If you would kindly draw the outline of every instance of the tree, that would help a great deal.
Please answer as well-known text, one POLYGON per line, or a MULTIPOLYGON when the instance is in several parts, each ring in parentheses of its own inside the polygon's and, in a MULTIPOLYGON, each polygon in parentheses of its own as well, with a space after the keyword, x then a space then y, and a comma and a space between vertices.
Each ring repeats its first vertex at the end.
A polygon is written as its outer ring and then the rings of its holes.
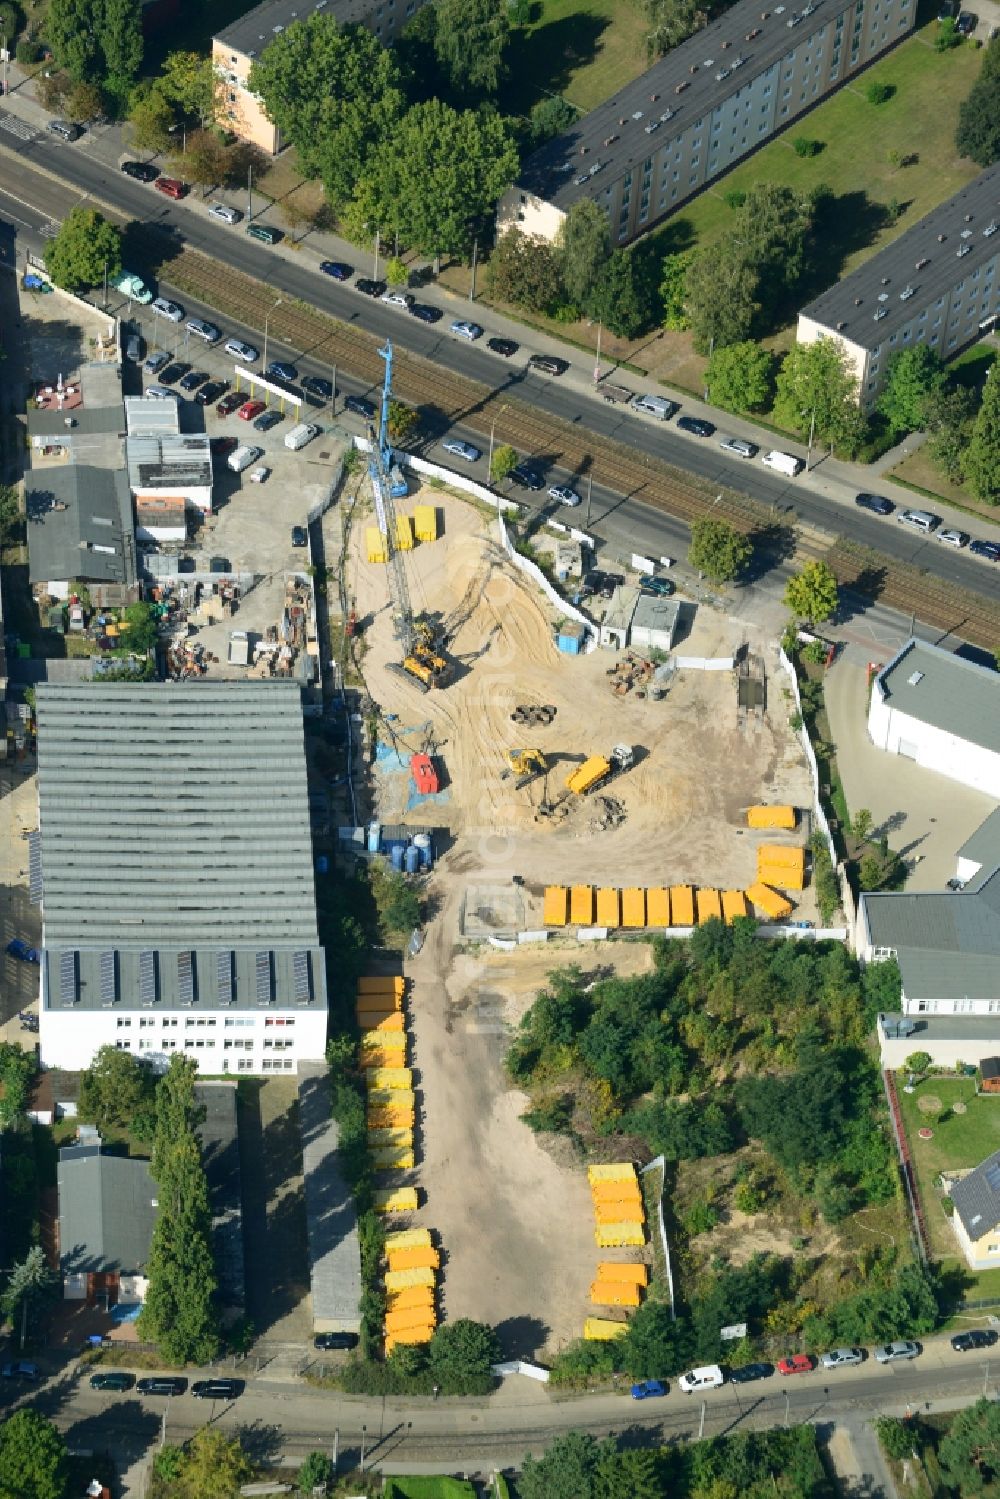
POLYGON ((532 147, 536 147, 557 136, 570 127, 578 117, 579 112, 570 102, 559 95, 552 94, 542 99, 531 108, 529 116, 530 139, 532 147))
POLYGON ((653 289, 643 271, 643 264, 631 250, 617 249, 612 251, 587 299, 586 310, 590 316, 599 319, 610 332, 626 339, 636 338, 653 320, 653 289))
POLYGON ((199 128, 186 135, 181 152, 176 149, 176 134, 172 137, 174 148, 170 160, 171 170, 185 181, 208 190, 225 182, 228 170, 228 150, 214 130, 199 128))
MULTIPOLYGON (((311 1495, 316 1487, 324 1490, 328 1488, 334 1476, 333 1464, 323 1451, 313 1451, 307 1455, 298 1472, 297 1485, 302 1494, 311 1495)), ((410 1345, 398 1345, 400 1349, 408 1349, 410 1345)))
POLYGON ((255 1468, 243 1451, 238 1437, 231 1437, 217 1427, 207 1426, 197 1431, 184 1450, 179 1479, 170 1490, 181 1499, 238 1499, 242 1486, 254 1477, 255 1468))
POLYGON ((413 408, 400 401, 394 399, 390 400, 387 425, 388 436, 393 443, 402 443, 415 432, 421 422, 418 412, 413 408))
POLYGON ((72 292, 83 291, 102 283, 106 268, 109 281, 121 273, 121 231, 106 221, 98 211, 77 206, 72 209, 45 251, 46 267, 56 285, 72 292))
POLYGON ((994 1401, 982 1397, 975 1405, 956 1414, 947 1433, 938 1444, 938 1456, 941 1464, 955 1486, 963 1495, 982 1492, 1000 1473, 1000 1409, 994 1401))
POLYGON ((29 1084, 35 1070, 34 1058, 15 1043, 0 1042, 0 1121, 0 1130, 9 1128, 25 1111, 29 1084))
POLYGON ((51 0, 46 16, 45 27, 45 39, 58 65, 66 71, 73 82, 85 82, 103 74, 98 31, 100 8, 99 0, 51 0))
POLYGON ((725 522, 708 518, 693 522, 688 556, 689 564, 717 584, 735 580, 749 563, 753 550, 751 541, 725 522))
POLYGON ((958 32, 956 18, 952 16, 947 16, 939 21, 934 43, 935 50, 943 53, 960 45, 963 39, 962 35, 958 32))
POLYGON ((647 36, 647 52, 651 59, 661 56, 691 36, 699 27, 699 12, 696 0, 646 0, 645 7, 649 25, 647 36))
POLYGON ((859 808, 851 819, 850 831, 854 838, 861 843, 867 842, 873 827, 873 819, 870 810, 866 808, 859 808))
POLYGON ((665 256, 663 263, 660 293, 663 303, 664 317, 663 326, 669 330, 684 331, 689 327, 686 305, 686 285, 688 272, 695 257, 695 251, 690 250, 665 256))
POLYGON ((110 1128, 130 1125, 135 1118, 148 1110, 152 1101, 154 1082, 152 1073, 140 1059, 131 1053, 106 1045, 99 1049, 90 1067, 82 1074, 79 1095, 79 1109, 81 1117, 95 1124, 103 1134, 110 1128))
POLYGON ((513 227, 500 238, 489 263, 489 281, 491 293, 500 300, 518 305, 531 311, 545 312, 555 306, 563 293, 557 252, 552 244, 540 238, 524 235, 513 227))
POLYGON ((252 65, 248 85, 261 99, 268 115, 295 148, 303 175, 321 178, 331 205, 343 205, 351 196, 374 151, 395 134, 403 109, 404 99, 398 62, 368 29, 353 24, 341 28, 331 14, 313 13, 305 20, 292 22, 252 65))
POLYGON ((68 1455, 65 1440, 51 1421, 26 1406, 11 1415, 0 1425, 0 1499, 65 1499, 68 1479, 68 1455))
POLYGON ((754 411, 766 409, 770 402, 773 390, 774 356, 766 349, 751 340, 720 346, 713 351, 706 373, 706 382, 712 403, 733 411, 754 411))
POLYGON ((824 148, 824 143, 815 139, 801 136, 795 138, 792 142, 795 153, 802 158, 811 158, 821 153, 824 148))
POLYGON ((65 114, 72 122, 85 123, 102 114, 104 105, 101 89, 92 83, 82 82, 73 85, 68 92, 65 103, 65 114))
POLYGON ((173 143, 171 128, 175 122, 174 109, 157 87, 134 93, 128 114, 129 132, 133 151, 159 153, 172 149, 173 143))
POLYGON ((21 1318, 20 1342, 23 1348, 26 1337, 28 1319, 33 1303, 53 1290, 57 1278, 49 1266, 42 1248, 36 1245, 29 1249, 23 1261, 13 1265, 3 1297, 3 1305, 8 1317, 13 1321, 19 1310, 21 1318))
POLYGON ((845 352, 837 339, 822 337, 813 342, 795 345, 786 356, 777 378, 777 396, 775 408, 783 422, 802 434, 809 433, 814 424, 815 436, 832 448, 839 445, 851 449, 859 443, 864 427, 864 419, 857 402, 857 378, 847 363, 845 352))
POLYGON ((666 1303, 646 1299, 630 1319, 627 1333, 621 1343, 621 1361, 635 1379, 661 1378, 683 1367, 692 1354, 690 1328, 686 1320, 674 1320, 666 1303))
POLYGON ((119 113, 123 112, 141 65, 143 56, 143 44, 141 14, 141 0, 101 0, 99 14, 99 38, 103 64, 102 88, 111 96, 119 113))
POLYGON ((726 240, 722 246, 698 251, 688 268, 685 293, 685 307, 696 351, 705 354, 714 352, 714 348, 747 341, 760 310, 758 295, 759 278, 756 269, 748 263, 741 248, 733 240, 726 240))
POLYGON ((503 56, 510 30, 507 0, 435 0, 436 26, 434 44, 437 59, 443 73, 457 95, 475 101, 497 95, 504 73, 503 56))
POLYGON ((202 125, 214 118, 219 81, 210 56, 191 51, 177 51, 166 55, 156 87, 167 101, 186 115, 198 119, 202 125))
POLYGON ((433 1334, 428 1348, 428 1367, 432 1378, 443 1388, 455 1394, 485 1394, 492 1388, 494 1380, 490 1367, 502 1358, 499 1342, 492 1327, 466 1318, 440 1324, 433 1334))
POLYGON ((878 401, 878 408, 894 431, 899 432, 913 431, 922 427, 929 400, 944 388, 945 382, 944 368, 938 353, 924 342, 896 352, 891 358, 887 367, 886 381, 878 401))
POLYGON ((913 1428, 909 1422, 890 1417, 879 1417, 874 1424, 876 1433, 886 1455, 892 1460, 902 1461, 912 1456, 915 1449, 915 1436, 913 1428))
POLYGON ((524 1459, 518 1485, 519 1493, 526 1499, 593 1499, 595 1478, 600 1456, 600 1446, 591 1435, 570 1430, 555 1439, 541 1458, 535 1458, 529 1454, 524 1459))
POLYGON ((136 655, 144 656, 155 648, 158 636, 156 621, 152 606, 142 601, 138 601, 125 606, 122 611, 121 620, 125 627, 121 642, 126 649, 136 655))
POLYGON ((829 566, 821 560, 813 560, 806 563, 800 572, 792 576, 787 583, 784 595, 784 602, 794 615, 811 625, 818 625, 829 619, 835 614, 839 601, 837 580, 829 566))
POLYGON ((385 278, 389 286, 396 287, 405 287, 409 281, 409 272, 404 262, 397 257, 393 257, 385 265, 385 278))
POLYGON ((934 461, 940 464, 947 477, 954 482, 961 482, 964 457, 970 439, 976 412, 974 393, 963 385, 953 389, 943 388, 932 393, 927 399, 924 416, 924 426, 928 436, 927 448, 934 461))
POLYGON ((956 145, 961 155, 971 158, 978 166, 986 168, 1000 157, 1000 38, 994 38, 987 47, 979 75, 968 96, 960 107, 956 138, 956 145))
POLYGON ((12 535, 21 517, 21 507, 19 493, 15 485, 0 482, 0 544, 7 541, 12 535))
POLYGON ((585 308, 591 292, 596 285, 610 253, 610 229, 607 215, 590 199, 581 199, 571 206, 561 226, 557 243, 561 278, 569 301, 579 308, 585 308))
POLYGON ((509 474, 519 461, 517 452, 513 447, 507 444, 501 444, 494 449, 490 466, 490 479, 492 484, 499 485, 509 474))
POLYGON ((878 106, 886 102, 893 97, 896 91, 895 86, 875 79, 867 87, 865 91, 865 98, 870 104, 878 106))
POLYGON ((517 148, 506 124, 497 114, 456 111, 436 99, 410 108, 391 137, 373 152, 355 201, 354 215, 388 232, 397 231, 404 242, 421 253, 437 256, 462 252, 469 243, 469 221, 487 214, 512 181, 518 166, 517 148))
POLYGON ((965 478, 977 498, 990 505, 1000 504, 1000 376, 994 364, 993 377, 986 381, 981 407, 973 425, 962 466, 965 478))

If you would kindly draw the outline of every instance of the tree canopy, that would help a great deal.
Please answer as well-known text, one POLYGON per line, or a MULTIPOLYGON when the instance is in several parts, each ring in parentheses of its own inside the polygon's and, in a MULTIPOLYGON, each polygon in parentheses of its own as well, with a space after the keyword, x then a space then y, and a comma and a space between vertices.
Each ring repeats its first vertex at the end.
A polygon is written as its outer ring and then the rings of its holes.
POLYGON ((28 1406, 16 1411, 0 1424, 0 1499, 65 1499, 68 1474, 68 1456, 65 1440, 52 1422, 28 1406))
POLYGON ((435 0, 435 25, 434 47, 439 66, 456 97, 473 103, 496 96, 504 75, 504 53, 510 30, 509 6, 506 0, 435 0))
POLYGON ((991 505, 1000 504, 1000 376, 994 363, 992 376, 986 382, 981 405, 972 427, 962 466, 966 480, 977 498, 991 505))
POLYGON ((428 1349, 428 1366, 432 1379, 454 1393, 473 1394, 487 1394, 494 1384, 490 1366, 500 1361, 501 1353, 499 1342, 492 1327, 465 1318, 440 1324, 433 1334, 428 1349))
POLYGON ((772 393, 775 361, 772 353, 752 340, 718 347, 714 350, 706 372, 706 381, 712 403, 734 412, 750 412, 764 409, 769 405, 772 393))
POLYGON ((963 1496, 982 1492, 1000 1476, 1000 1409, 994 1401, 983 1397, 974 1405, 957 1413, 952 1420, 948 1434, 941 1439, 938 1448, 938 1457, 949 1478, 963 1496))
POLYGON ((829 565, 820 560, 813 560, 806 563, 800 572, 792 576, 787 583, 783 601, 795 616, 812 625, 820 624, 829 619, 836 611, 839 599, 837 580, 829 565))
POLYGON ((516 304, 531 311, 544 312, 555 306, 561 296, 562 288, 557 251, 548 241, 521 233, 517 228, 511 228, 499 239, 489 263, 490 290, 499 300, 516 304))
POLYGON ((137 1120, 141 1120, 140 1138, 148 1138, 154 1121, 151 1115, 155 1082, 151 1069, 131 1053, 107 1044, 99 1049, 89 1068, 84 1071, 81 1078, 78 1108, 82 1118, 96 1124, 103 1134, 112 1127, 134 1127, 137 1120))
POLYGON ((718 584, 735 580, 749 563, 753 550, 751 541, 726 522, 706 518, 693 522, 688 557, 690 565, 718 584))
POLYGON ((121 254, 122 235, 119 229, 106 221, 97 210, 76 206, 70 212, 45 250, 46 267, 56 285, 76 294, 102 284, 106 269, 109 282, 121 274, 121 254))
POLYGON ((581 199, 571 206, 560 228, 558 240, 560 271, 564 288, 569 301, 578 308, 585 309, 591 293, 598 282, 610 252, 610 228, 607 216, 597 204, 588 199, 581 199))
POLYGON ((985 168, 1000 158, 1000 38, 994 38, 986 48, 980 73, 968 96, 961 106, 956 134, 956 145, 961 155, 971 158, 978 166, 985 168))
POLYGON ((937 352, 925 343, 920 343, 894 353, 889 362, 885 384, 879 398, 878 408, 893 429, 898 432, 914 431, 922 427, 925 421, 929 400, 945 386, 945 374, 943 364, 937 352))
POLYGON ((776 412, 792 429, 804 435, 814 427, 816 438, 832 447, 837 446, 853 449, 862 435, 865 423, 858 404, 857 377, 848 365, 846 353, 836 339, 821 337, 813 342, 794 345, 785 358, 777 378, 776 412))
POLYGON ((45 18, 45 38, 57 62, 75 83, 98 83, 113 100, 117 109, 123 110, 141 65, 143 54, 140 0, 51 0, 45 18))

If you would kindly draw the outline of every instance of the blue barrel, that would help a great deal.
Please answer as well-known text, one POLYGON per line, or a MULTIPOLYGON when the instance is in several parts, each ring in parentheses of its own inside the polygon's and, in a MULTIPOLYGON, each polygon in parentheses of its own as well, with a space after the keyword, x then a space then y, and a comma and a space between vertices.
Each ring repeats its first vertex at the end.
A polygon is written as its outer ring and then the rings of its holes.
POLYGON ((408 874, 416 874, 419 870, 421 865, 420 850, 411 844, 405 851, 404 862, 405 872, 408 874))
POLYGON ((368 828, 368 842, 367 847, 369 853, 377 853, 380 847, 381 833, 381 824, 378 822, 372 822, 368 828))
POLYGON ((394 871, 402 871, 404 862, 405 846, 399 843, 392 843, 389 850, 391 862, 391 866, 394 871))
POLYGON ((430 835, 421 832, 413 837, 413 846, 419 851, 420 865, 423 870, 429 870, 433 865, 433 849, 430 835))

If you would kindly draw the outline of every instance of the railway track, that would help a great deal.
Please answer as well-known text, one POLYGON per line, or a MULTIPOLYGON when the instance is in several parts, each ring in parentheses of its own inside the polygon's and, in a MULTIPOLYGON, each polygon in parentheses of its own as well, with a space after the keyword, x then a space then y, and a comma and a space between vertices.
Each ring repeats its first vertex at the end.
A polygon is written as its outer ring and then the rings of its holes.
MULTIPOLYGON (((442 430, 457 422, 489 439, 492 428, 496 442, 508 442, 526 455, 541 457, 580 476, 592 476, 601 486, 690 524, 710 515, 762 540, 795 520, 732 491, 697 480, 614 439, 595 436, 582 427, 536 411, 510 389, 494 389, 466 377, 454 375, 406 349, 397 348, 394 364, 395 389, 402 400, 421 410, 428 425, 439 423, 442 430)), ((344 368, 374 387, 382 382, 383 366, 377 352, 380 338, 288 296, 277 304, 273 289, 257 279, 226 266, 147 225, 130 226, 130 249, 174 286, 252 328, 262 329, 266 316, 271 338, 319 362, 344 368)), ((824 554, 840 584, 992 651, 1000 645, 1000 600, 952 585, 916 568, 838 537, 824 554)))

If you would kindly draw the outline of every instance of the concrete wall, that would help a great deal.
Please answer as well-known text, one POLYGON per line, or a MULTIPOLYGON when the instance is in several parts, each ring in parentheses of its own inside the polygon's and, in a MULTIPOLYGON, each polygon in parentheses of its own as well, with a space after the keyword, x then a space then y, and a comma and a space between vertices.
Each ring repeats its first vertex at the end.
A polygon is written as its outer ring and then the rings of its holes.
POLYGON ((906 1058, 917 1051, 926 1051, 931 1057, 933 1066, 953 1070, 958 1062, 977 1067, 984 1058, 996 1055, 998 1047, 998 1037, 988 1038, 934 1038, 919 1030, 909 1037, 885 1038, 880 1025, 878 1031, 882 1069, 897 1071, 904 1067, 906 1058))
POLYGON ((896 709, 886 700, 877 679, 873 682, 868 722, 869 735, 875 745, 889 753, 902 754, 924 768, 936 771, 972 788, 1000 798, 1000 754, 970 743, 953 734, 922 722, 896 709))
POLYGON ((516 184, 500 200, 497 211, 497 231, 501 234, 513 227, 529 237, 536 237, 552 244, 556 241, 566 216, 563 210, 531 193, 522 191, 516 184))

